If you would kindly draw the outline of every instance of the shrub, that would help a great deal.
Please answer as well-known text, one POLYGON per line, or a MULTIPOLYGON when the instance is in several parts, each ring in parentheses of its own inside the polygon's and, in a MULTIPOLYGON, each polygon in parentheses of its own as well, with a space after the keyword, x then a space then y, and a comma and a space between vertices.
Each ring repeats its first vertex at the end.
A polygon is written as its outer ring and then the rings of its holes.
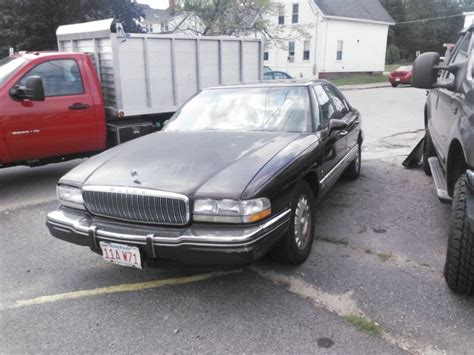
POLYGON ((400 52, 398 47, 394 45, 390 45, 387 49, 386 58, 386 63, 389 64, 393 64, 400 60, 400 52))

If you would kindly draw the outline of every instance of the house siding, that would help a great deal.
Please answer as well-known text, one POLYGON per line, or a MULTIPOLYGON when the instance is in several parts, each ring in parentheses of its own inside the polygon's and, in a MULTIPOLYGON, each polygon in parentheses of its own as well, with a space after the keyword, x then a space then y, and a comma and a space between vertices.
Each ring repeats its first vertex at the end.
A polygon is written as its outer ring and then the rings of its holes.
POLYGON ((319 42, 325 47, 320 49, 322 52, 322 61, 318 62, 318 71, 322 73, 327 72, 332 73, 336 72, 345 73, 370 72, 383 72, 384 70, 388 31, 388 25, 347 21, 329 19, 322 22, 320 27, 325 27, 323 32, 326 37, 319 42), (337 61, 337 49, 338 41, 343 41, 342 59, 337 61))
MULTIPOLYGON (((324 17, 312 3, 311 0, 296 1, 286 0, 280 0, 279 3, 285 6, 285 23, 283 27, 281 44, 269 43, 268 48, 269 59, 264 63, 274 70, 285 71, 297 78, 301 77, 310 78, 327 77, 360 73, 382 73, 384 69, 389 24, 385 24, 346 19, 337 19, 324 17), (300 34, 292 28, 291 20, 292 16, 292 7, 294 3, 299 3, 299 25, 303 26, 304 30, 310 34, 310 38, 301 38, 300 34), (294 62, 288 62, 288 43, 290 39, 295 41, 295 55, 294 62), (310 40, 310 60, 303 60, 304 40, 310 40), (343 49, 342 60, 337 60, 337 47, 338 41, 343 41, 343 49)), ((269 18, 269 20, 278 23, 278 15, 269 18)))

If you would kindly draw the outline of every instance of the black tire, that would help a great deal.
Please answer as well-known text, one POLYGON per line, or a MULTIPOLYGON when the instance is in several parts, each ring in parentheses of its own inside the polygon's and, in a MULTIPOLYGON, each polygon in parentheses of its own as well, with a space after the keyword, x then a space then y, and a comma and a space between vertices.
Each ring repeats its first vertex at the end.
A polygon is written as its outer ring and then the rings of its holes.
POLYGON ((315 212, 315 202, 312 191, 307 182, 303 181, 296 188, 292 197, 291 206, 290 225, 288 231, 273 249, 271 252, 271 257, 275 260, 284 263, 294 265, 298 265, 304 262, 308 257, 311 251, 315 232, 314 228, 315 212), (301 198, 306 198, 309 208, 309 225, 306 229, 308 233, 304 241, 301 246, 298 246, 297 241, 297 237, 295 232, 297 207, 301 198))
POLYGON ((450 220, 448 247, 444 273, 447 284, 452 291, 463 294, 474 295, 474 226, 467 220, 466 205, 467 191, 466 180, 466 176, 462 175, 456 183, 454 191, 452 209, 450 220))
POLYGON ((359 178, 360 177, 361 165, 362 156, 361 153, 361 145, 362 144, 358 143, 358 154, 356 158, 353 161, 346 169, 343 175, 343 177, 348 179, 351 180, 355 180, 359 178))
POLYGON ((398 86, 398 83, 391 83, 392 87, 395 88, 398 86))
POLYGON ((423 150, 423 169, 426 175, 430 176, 432 175, 430 167, 428 162, 428 158, 436 156, 436 154, 431 138, 428 128, 426 126, 425 130, 425 134, 423 150))

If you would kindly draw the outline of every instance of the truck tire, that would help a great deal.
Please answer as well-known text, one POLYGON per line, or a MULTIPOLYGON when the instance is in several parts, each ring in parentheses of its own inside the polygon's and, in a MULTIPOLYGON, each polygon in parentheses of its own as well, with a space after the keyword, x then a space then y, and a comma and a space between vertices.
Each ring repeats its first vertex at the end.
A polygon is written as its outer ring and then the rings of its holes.
POLYGON ((431 138, 428 128, 426 126, 425 133, 424 143, 423 150, 423 169, 426 175, 430 176, 432 175, 430 167, 428 162, 428 158, 436 156, 436 154, 431 138))
POLYGON ((358 150, 356 158, 352 161, 352 162, 346 169, 343 175, 343 177, 348 179, 351 180, 355 180, 359 178, 360 177, 361 165, 362 156, 361 153, 361 145, 362 144, 358 143, 358 150))
POLYGON ((398 83, 391 83, 391 85, 394 89, 395 88, 398 86, 398 83))
POLYGON ((314 222, 315 202, 312 191, 307 183, 303 180, 296 188, 292 198, 291 205, 290 225, 287 232, 273 249, 271 252, 272 259, 287 264, 294 265, 298 265, 304 262, 309 256, 314 238, 314 222))
POLYGON ((453 198, 452 210, 450 219, 449 236, 446 262, 444 272, 445 278, 449 288, 454 292, 463 294, 474 295, 474 226, 467 220, 466 213, 466 199, 467 193, 466 176, 462 175, 456 183, 453 198))

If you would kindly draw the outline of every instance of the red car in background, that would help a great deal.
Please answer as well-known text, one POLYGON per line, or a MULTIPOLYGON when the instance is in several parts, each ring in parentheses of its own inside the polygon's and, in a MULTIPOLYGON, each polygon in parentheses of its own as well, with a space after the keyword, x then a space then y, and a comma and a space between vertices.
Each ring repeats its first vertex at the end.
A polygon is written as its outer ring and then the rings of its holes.
POLYGON ((392 86, 392 87, 396 87, 400 84, 411 84, 412 72, 412 66, 402 66, 397 69, 389 74, 389 80, 392 86))

